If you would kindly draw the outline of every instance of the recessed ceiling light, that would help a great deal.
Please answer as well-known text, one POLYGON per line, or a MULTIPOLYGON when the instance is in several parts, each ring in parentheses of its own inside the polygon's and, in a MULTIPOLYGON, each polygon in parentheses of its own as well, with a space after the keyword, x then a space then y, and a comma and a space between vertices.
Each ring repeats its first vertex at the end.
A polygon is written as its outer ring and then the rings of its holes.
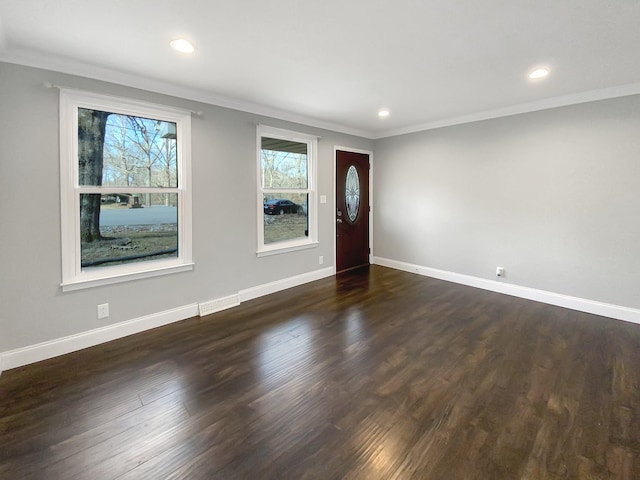
POLYGON ((389 110, 383 109, 382 109, 378 112, 378 116, 381 118, 385 118, 389 116, 390 114, 389 110))
POLYGON ((181 38, 174 40, 170 42, 170 46, 174 49, 180 52, 185 53, 193 53, 195 49, 193 45, 188 40, 181 38))
POLYGON ((540 79, 545 77, 549 75, 550 71, 548 68, 538 68, 533 71, 529 74, 529 78, 532 79, 540 79))

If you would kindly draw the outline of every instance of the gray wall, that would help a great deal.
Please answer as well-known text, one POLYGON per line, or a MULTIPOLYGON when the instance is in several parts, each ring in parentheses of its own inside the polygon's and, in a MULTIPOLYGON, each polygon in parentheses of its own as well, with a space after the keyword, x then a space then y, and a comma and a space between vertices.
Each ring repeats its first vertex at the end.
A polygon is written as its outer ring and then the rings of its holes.
POLYGON ((373 141, 250 114, 77 77, 30 68, 0 63, 0 230, 2 275, 0 279, 0 352, 6 351, 195 303, 235 294, 240 290, 331 266, 333 262, 333 150, 335 145, 371 150, 373 141), (192 119, 193 231, 194 271, 66 293, 61 292, 60 196, 59 183, 58 90, 44 88, 44 82, 97 92, 139 99, 203 112, 202 117, 192 119), (256 258, 256 127, 258 123, 322 136, 319 143, 318 192, 327 196, 330 202, 319 206, 319 248, 260 258, 256 258), (97 320, 96 305, 105 302, 110 303, 110 316, 107 322, 97 320), (219 206, 233 203, 233 208, 221 214, 219 206), (318 255, 324 255, 325 265, 319 267, 318 255))
POLYGON ((375 141, 374 208, 375 256, 487 279, 495 279, 496 266, 503 266, 508 274, 503 281, 518 285, 633 308, 640 308, 640 96, 630 96, 473 123, 383 139, 375 141))
POLYGON ((182 306, 234 294, 240 290, 330 266, 333 261, 333 149, 335 145, 374 150, 374 255, 493 280, 496 265, 506 267, 508 283, 634 308, 640 308, 640 193, 640 96, 625 97, 371 141, 364 139, 153 93, 52 72, 0 63, 0 259, 3 268, 0 280, 0 352, 51 340, 182 306), (193 119, 193 243, 195 271, 66 293, 61 292, 59 184, 58 90, 44 88, 44 82, 203 111, 203 117, 193 119), (259 123, 322 136, 319 145, 319 194, 327 195, 330 203, 319 206, 319 248, 262 258, 256 258, 255 161, 255 125, 259 123), (96 304, 110 302, 110 316, 107 322, 96 320, 96 304), (231 201, 237 204, 232 214, 218 214, 217 205, 231 201), (325 266, 318 266, 318 255, 324 255, 325 266))

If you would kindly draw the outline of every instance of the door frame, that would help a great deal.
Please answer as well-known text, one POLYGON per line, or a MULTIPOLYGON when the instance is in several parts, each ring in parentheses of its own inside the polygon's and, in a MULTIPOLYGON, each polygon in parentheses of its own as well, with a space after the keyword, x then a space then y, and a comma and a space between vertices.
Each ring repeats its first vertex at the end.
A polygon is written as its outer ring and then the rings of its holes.
POLYGON ((337 234, 336 211, 336 203, 337 159, 337 151, 343 151, 368 155, 369 159, 369 174, 368 178, 369 190, 369 251, 369 264, 373 264, 374 253, 373 244, 373 213, 374 209, 373 190, 373 174, 374 170, 373 155, 373 151, 334 145, 333 166, 333 181, 332 188, 333 192, 332 199, 333 206, 332 211, 333 251, 333 266, 334 274, 337 273, 337 234))

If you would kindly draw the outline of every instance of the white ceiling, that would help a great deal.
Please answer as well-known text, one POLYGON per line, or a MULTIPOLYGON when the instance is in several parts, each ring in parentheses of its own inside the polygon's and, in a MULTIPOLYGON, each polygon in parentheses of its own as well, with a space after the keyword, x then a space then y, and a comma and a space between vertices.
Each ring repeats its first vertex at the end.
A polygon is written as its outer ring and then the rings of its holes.
POLYGON ((72 73, 375 138, 427 128, 627 94, 640 93, 640 0, 180 0, 0 0, 0 60, 72 73), (167 42, 180 36, 196 44, 197 52, 189 57, 171 50, 167 42), (526 74, 539 64, 553 69, 547 80, 532 82, 526 74), (376 112, 384 106, 392 112, 387 119, 379 119, 376 112))

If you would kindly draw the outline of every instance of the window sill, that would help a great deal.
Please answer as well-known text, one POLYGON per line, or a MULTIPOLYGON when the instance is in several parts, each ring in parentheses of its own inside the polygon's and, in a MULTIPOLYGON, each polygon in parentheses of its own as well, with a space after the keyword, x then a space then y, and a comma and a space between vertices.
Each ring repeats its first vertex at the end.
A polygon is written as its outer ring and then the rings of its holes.
POLYGON ((183 264, 136 272, 126 273, 106 277, 87 279, 80 279, 60 284, 63 292, 67 292, 107 285, 125 282, 144 278, 148 278, 176 273, 180 272, 193 270, 194 263, 183 264))
POLYGON ((281 254, 286 253, 318 247, 319 241, 314 241, 308 243, 292 245, 286 245, 260 250, 256 253, 257 257, 263 257, 281 254))

